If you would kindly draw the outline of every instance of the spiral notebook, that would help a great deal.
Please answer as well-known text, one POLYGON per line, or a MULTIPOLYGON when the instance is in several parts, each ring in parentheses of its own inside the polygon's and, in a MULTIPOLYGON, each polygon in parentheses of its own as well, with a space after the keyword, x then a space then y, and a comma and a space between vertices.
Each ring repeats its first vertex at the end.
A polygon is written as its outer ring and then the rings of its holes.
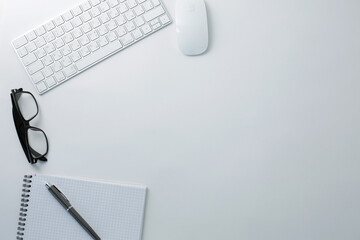
POLYGON ((141 185, 108 183, 99 181, 91 181, 64 177, 34 174, 34 175, 24 175, 19 222, 17 233, 17 239, 22 240, 65 240, 90 240, 92 238, 62 206, 52 195, 47 189, 45 185, 46 182, 56 185, 69 200, 74 207, 103 240, 140 240, 142 236, 143 221, 144 215, 146 195, 146 187, 141 185))

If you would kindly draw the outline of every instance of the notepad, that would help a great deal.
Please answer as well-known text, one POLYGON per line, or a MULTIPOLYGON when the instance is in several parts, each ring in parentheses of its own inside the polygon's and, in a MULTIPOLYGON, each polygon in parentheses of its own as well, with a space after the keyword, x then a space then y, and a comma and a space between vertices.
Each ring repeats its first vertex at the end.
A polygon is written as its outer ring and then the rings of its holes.
POLYGON ((131 184, 121 184, 84 180, 64 177, 34 174, 24 176, 20 213, 19 224, 17 231, 17 239, 24 240, 88 240, 92 239, 90 236, 50 193, 45 186, 46 182, 56 185, 69 200, 74 207, 103 240, 140 240, 142 237, 142 231, 146 197, 146 186, 131 184))

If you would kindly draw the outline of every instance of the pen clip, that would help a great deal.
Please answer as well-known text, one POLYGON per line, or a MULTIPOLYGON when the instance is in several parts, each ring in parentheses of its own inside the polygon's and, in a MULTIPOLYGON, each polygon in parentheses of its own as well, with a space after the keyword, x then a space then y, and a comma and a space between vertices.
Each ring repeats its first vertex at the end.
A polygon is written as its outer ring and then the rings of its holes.
POLYGON ((56 192, 57 190, 60 195, 61 193, 61 195, 66 201, 70 202, 64 194, 54 185, 51 186, 56 189, 56 192))

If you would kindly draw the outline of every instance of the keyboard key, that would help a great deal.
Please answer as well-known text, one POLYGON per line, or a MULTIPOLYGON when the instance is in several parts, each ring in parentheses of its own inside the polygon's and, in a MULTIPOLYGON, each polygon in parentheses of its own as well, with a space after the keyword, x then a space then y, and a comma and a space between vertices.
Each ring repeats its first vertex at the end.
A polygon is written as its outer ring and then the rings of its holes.
POLYGON ((108 2, 102 2, 99 6, 99 7, 102 13, 103 11, 103 13, 109 10, 110 8, 108 4, 106 3, 108 2))
POLYGON ((22 59, 23 64, 26 66, 27 66, 36 61, 37 60, 37 56, 36 58, 35 54, 31 53, 29 54, 23 58, 22 59))
POLYGON ((126 34, 126 31, 124 27, 120 27, 116 29, 116 32, 119 37, 120 37, 126 34))
POLYGON ((71 10, 75 17, 76 16, 77 16, 81 14, 82 12, 81 8, 78 6, 76 7, 71 10))
POLYGON ((92 19, 94 20, 90 21, 90 25, 91 25, 93 29, 94 27, 94 29, 100 26, 101 24, 99 20, 97 19, 92 19))
POLYGON ((76 63, 77 68, 81 71, 83 69, 93 64, 110 54, 122 48, 122 46, 119 41, 115 41, 107 45, 102 48, 102 51, 98 51, 94 52, 85 58, 82 59, 76 63))
POLYGON ((138 29, 137 29, 132 32, 132 33, 136 40, 137 39, 138 39, 142 37, 142 34, 140 30, 138 29))
POLYGON ((78 61, 81 57, 79 53, 78 52, 74 52, 74 53, 70 55, 71 60, 74 62, 78 61))
POLYGON ((133 31, 136 27, 135 26, 132 22, 127 22, 129 23, 125 24, 125 26, 128 31, 129 32, 133 31))
POLYGON ((42 49, 39 49, 36 51, 35 52, 36 55, 39 59, 45 56, 46 54, 45 50, 41 48, 42 49))
POLYGON ((88 45, 89 49, 93 52, 97 51, 99 48, 98 44, 97 44, 95 40, 94 42, 92 42, 88 45))
POLYGON ((39 82, 41 83, 36 84, 36 86, 38 90, 40 93, 44 92, 47 88, 47 87, 43 81, 39 82))
POLYGON ((85 34, 86 33, 87 33, 91 31, 92 29, 92 28, 89 23, 85 23, 81 28, 85 34))
POLYGON ((119 13, 116 8, 111 8, 113 9, 110 9, 108 13, 111 18, 115 18, 115 17, 119 16, 119 13))
POLYGON ((125 22, 126 24, 126 20, 122 15, 120 16, 115 19, 116 23, 120 26, 124 24, 125 22))
POLYGON ((47 66, 51 65, 53 62, 52 58, 50 57, 52 56, 46 55, 42 60, 43 63, 47 66))
POLYGON ((61 27, 59 27, 57 28, 52 32, 56 35, 57 39, 58 38, 66 33, 64 31, 61 27))
POLYGON ((53 73, 52 69, 50 67, 48 67, 44 69, 43 68, 42 73, 46 76, 44 77, 48 77, 52 75, 53 73))
POLYGON ((70 45, 69 45, 73 51, 75 51, 81 47, 80 43, 77 41, 72 42, 70 45))
POLYGON ((63 24, 64 22, 63 18, 60 16, 54 19, 54 24, 55 22, 56 26, 59 26, 63 24))
POLYGON ((108 34, 108 31, 105 25, 103 25, 99 27, 98 30, 98 31, 101 36, 106 34, 107 32, 108 34))
POLYGON ((33 82, 33 83, 37 83, 44 79, 44 77, 42 73, 40 72, 42 71, 40 71, 36 73, 31 76, 31 78, 33 82))
POLYGON ((77 39, 78 38, 83 35, 82 31, 81 30, 77 28, 78 29, 76 29, 72 32, 74 37, 77 39))
POLYGON ((70 55, 70 57, 74 63, 75 62, 78 61, 80 58, 81 60, 81 57, 79 53, 78 52, 74 52, 74 53, 70 55))
POLYGON ((69 43, 73 41, 74 39, 72 35, 70 34, 72 33, 69 33, 65 35, 64 39, 66 43, 69 43))
POLYGON ((109 0, 108 2, 110 7, 112 8, 118 5, 120 3, 116 0, 109 0))
POLYGON ((57 72, 61 70, 62 68, 62 66, 60 62, 55 62, 53 66, 52 67, 55 72, 57 72))
POLYGON ((122 14, 126 12, 127 10, 128 12, 128 8, 125 4, 121 3, 119 6, 119 10, 121 14, 122 12, 122 14))
POLYGON ((131 33, 127 33, 129 34, 126 34, 122 37, 120 39, 121 41, 125 46, 129 44, 134 41, 133 37, 132 37, 131 33))
POLYGON ((129 21, 135 18, 136 17, 133 11, 131 10, 125 13, 125 15, 127 20, 129 21))
POLYGON ((43 26, 39 26, 41 27, 38 27, 35 31, 38 36, 41 36, 46 33, 46 31, 43 26))
POLYGON ((91 14, 93 18, 101 14, 100 10, 96 7, 94 9, 93 7, 90 11, 91 14))
POLYGON ((143 25, 144 23, 145 25, 145 23, 142 17, 140 16, 141 17, 137 17, 134 21, 137 27, 139 27, 143 25))
POLYGON ((44 66, 42 62, 41 61, 37 61, 33 63, 27 67, 28 73, 31 75, 42 69, 44 66))
POLYGON ((108 39, 107 41, 106 37, 102 36, 104 37, 100 37, 98 42, 101 47, 102 47, 108 44, 108 39))
POLYGON ((76 28, 82 25, 82 20, 78 17, 75 18, 75 19, 71 21, 71 22, 74 27, 75 28, 76 28))
POLYGON ((70 54, 71 52, 71 48, 67 45, 65 46, 61 49, 62 54, 65 56, 70 54))
POLYGON ((47 31, 49 31, 55 28, 55 26, 53 22, 51 21, 48 22, 44 25, 47 31))
POLYGON ((165 13, 164 9, 160 6, 158 7, 157 7, 149 11, 144 14, 144 19, 148 22, 157 17, 163 14, 164 13, 165 13))
POLYGON ((110 20, 106 26, 109 31, 111 31, 117 28, 117 25, 114 20, 110 20))
POLYGON ((152 0, 153 5, 156 6, 160 5, 160 2, 157 0, 152 0))
POLYGON ((66 32, 68 32, 74 29, 71 23, 72 22, 69 22, 65 23, 63 27, 66 32))
POLYGON ((66 77, 69 77, 75 74, 77 71, 74 65, 73 65, 71 66, 70 66, 66 68, 64 68, 63 72, 65 73, 66 77))
POLYGON ((81 7, 83 11, 89 10, 91 7, 90 3, 87 1, 83 3, 79 6, 81 7))
POLYGON ((44 47, 44 49, 48 54, 51 53, 56 50, 55 46, 51 43, 49 44, 44 47))
POLYGON ((113 32, 110 33, 106 36, 109 41, 111 42, 117 39, 117 37, 115 33, 113 32))
POLYGON ((13 44, 16 49, 24 45, 28 42, 26 38, 24 37, 26 36, 22 36, 18 38, 19 39, 14 40, 13 44))
POLYGON ((50 77, 45 80, 46 84, 48 87, 52 87, 52 86, 56 85, 56 79, 55 81, 54 77, 50 77))
POLYGON ((164 15, 160 17, 160 20, 162 24, 166 24, 166 23, 170 22, 170 20, 168 16, 166 15, 164 15))
POLYGON ((91 15, 87 12, 86 12, 82 15, 81 16, 81 20, 82 18, 83 22, 89 22, 87 21, 91 20, 91 15))
POLYGON ((90 0, 90 2, 92 6, 96 6, 96 5, 100 4, 100 0, 90 0))
POLYGON ((144 7, 145 11, 148 11, 153 8, 153 6, 151 2, 149 1, 145 1, 147 2, 144 2, 142 6, 144 7))
POLYGON ((89 49, 86 47, 84 47, 79 50, 81 51, 79 51, 82 56, 83 57, 84 57, 90 54, 91 53, 89 49))
POLYGON ((37 49, 37 48, 34 42, 31 42, 27 44, 26 47, 26 48, 29 53, 32 52, 37 49))
POLYGON ((152 26, 152 27, 154 30, 159 28, 161 25, 162 24, 158 23, 152 26))
POLYGON ((59 49, 60 48, 65 45, 64 44, 64 43, 62 39, 60 38, 58 38, 54 43, 57 49, 58 48, 59 49))
POLYGON ((95 39, 99 38, 99 36, 96 30, 92 31, 88 36, 90 39, 92 41, 97 40, 95 39))
POLYGON ((66 13, 62 15, 62 17, 65 21, 69 21, 69 20, 73 19, 73 14, 69 11, 70 12, 66 12, 66 13))
POLYGON ((60 82, 64 80, 65 80, 65 74, 64 76, 63 72, 58 72, 57 74, 56 72, 54 76, 57 81, 60 82))
POLYGON ((35 32, 33 31, 30 32, 25 35, 28 41, 30 41, 34 40, 37 36, 35 32))
POLYGON ((137 2, 134 0, 128 0, 127 3, 128 7, 131 8, 135 8, 133 7, 137 6, 137 2))
POLYGON ((109 21, 110 19, 110 18, 107 13, 103 13, 105 14, 101 14, 100 19, 103 24, 109 21))
POLYGON ((84 36, 79 39, 79 43, 80 42, 82 46, 84 46, 90 42, 89 38, 85 35, 86 36, 84 36))
POLYGON ((50 56, 56 61, 62 58, 62 54, 61 54, 60 50, 57 50, 50 56))
POLYGON ((159 21, 156 17, 154 20, 150 21, 150 25, 154 25, 160 22, 159 21))
POLYGON ((141 5, 138 6, 134 8, 134 12, 135 12, 137 16, 139 16, 145 12, 141 5))
POLYGON ((21 47, 23 48, 20 48, 17 52, 20 57, 23 57, 28 54, 28 53, 25 47, 21 47))
POLYGON ((45 35, 44 36, 45 40, 48 42, 50 42, 54 40, 55 38, 54 34, 51 32, 50 32, 45 35))
POLYGON ((60 63, 65 67, 69 66, 69 64, 70 66, 72 62, 70 58, 68 57, 64 57, 64 58, 60 60, 60 63))
POLYGON ((44 57, 42 61, 43 61, 43 63, 47 66, 51 65, 53 62, 52 58, 50 58, 52 57, 48 55, 44 57))
POLYGON ((144 34, 147 34, 151 32, 152 31, 151 27, 147 24, 145 24, 142 28, 141 26, 141 30, 142 30, 144 34))

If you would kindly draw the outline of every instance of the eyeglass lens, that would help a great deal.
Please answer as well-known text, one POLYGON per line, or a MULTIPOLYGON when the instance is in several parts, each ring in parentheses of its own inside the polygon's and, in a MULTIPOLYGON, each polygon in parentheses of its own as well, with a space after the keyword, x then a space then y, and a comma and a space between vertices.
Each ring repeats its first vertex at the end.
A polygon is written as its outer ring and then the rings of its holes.
POLYGON ((34 158, 40 157, 40 156, 44 155, 47 151, 47 141, 44 132, 41 130, 36 128, 30 127, 27 131, 27 137, 30 150, 31 153, 34 158))
POLYGON ((29 120, 36 116, 38 109, 36 102, 36 101, 32 95, 28 93, 21 92, 16 94, 16 98, 19 109, 19 110, 21 114, 25 120, 29 120))

